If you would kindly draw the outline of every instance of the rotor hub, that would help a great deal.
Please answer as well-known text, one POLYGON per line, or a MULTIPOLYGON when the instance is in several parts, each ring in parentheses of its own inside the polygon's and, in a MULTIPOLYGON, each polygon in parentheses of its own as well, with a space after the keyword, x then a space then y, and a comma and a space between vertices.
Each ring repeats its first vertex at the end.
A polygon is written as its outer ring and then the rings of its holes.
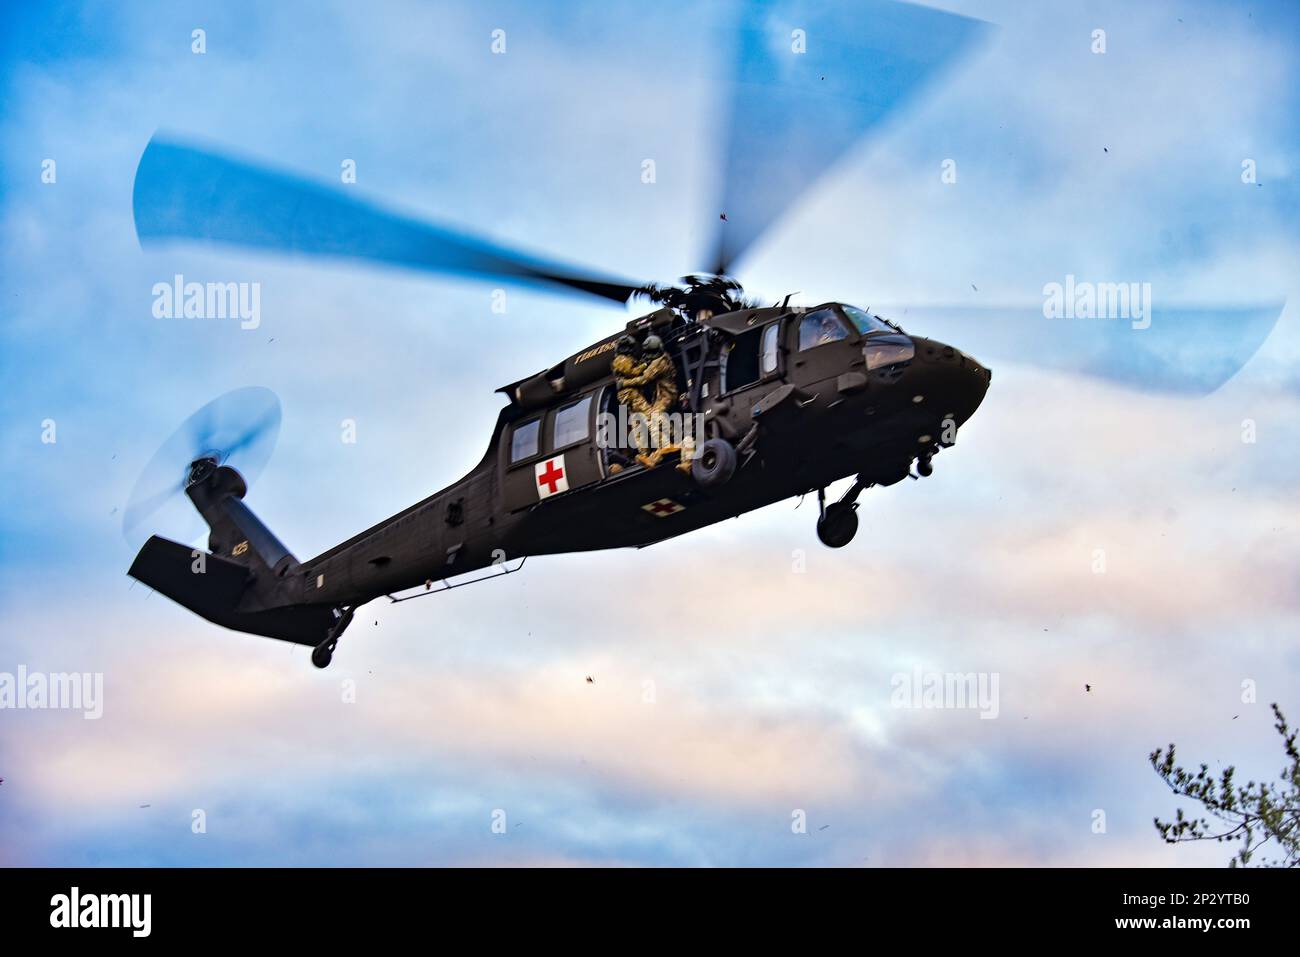
POLYGON ((222 454, 218 451, 212 450, 205 453, 191 462, 188 467, 188 472, 185 483, 187 488, 203 481, 210 477, 221 464, 222 454))
POLYGON ((666 286, 654 285, 645 287, 642 291, 648 298, 675 310, 687 318, 692 320, 742 309, 752 305, 744 298, 743 289, 737 281, 726 276, 693 274, 680 278, 681 285, 666 286))

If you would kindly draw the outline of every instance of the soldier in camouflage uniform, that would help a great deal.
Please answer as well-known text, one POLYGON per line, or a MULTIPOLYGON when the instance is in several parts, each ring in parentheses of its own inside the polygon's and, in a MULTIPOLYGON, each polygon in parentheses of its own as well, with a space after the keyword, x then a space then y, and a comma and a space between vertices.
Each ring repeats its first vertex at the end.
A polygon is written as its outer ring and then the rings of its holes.
POLYGON ((611 364, 611 370, 618 380, 617 400, 633 412, 650 413, 650 405, 635 384, 627 380, 639 380, 646 368, 646 363, 638 358, 636 341, 628 334, 617 339, 615 356, 611 364))
POLYGON ((663 457, 670 453, 680 451, 679 447, 673 443, 665 415, 676 403, 678 395, 676 368, 664 349, 660 338, 653 334, 646 337, 642 347, 645 364, 640 374, 619 379, 620 398, 625 390, 639 391, 642 386, 652 386, 653 399, 647 401, 644 396, 638 395, 650 419, 654 451, 648 454, 643 449, 637 457, 638 461, 649 469, 657 466, 663 457))
MULTIPOLYGON (((648 416, 650 412, 650 405, 637 387, 625 385, 625 380, 637 378, 643 374, 646 364, 637 356, 638 348, 635 339, 629 335, 623 335, 617 341, 611 367, 618 386, 617 400, 628 409, 629 413, 638 413, 648 416)), ((645 429, 629 429, 630 436, 637 445, 639 456, 644 456, 647 451, 645 444, 645 429)), ((621 472, 627 460, 610 464, 609 471, 613 474, 621 472)))

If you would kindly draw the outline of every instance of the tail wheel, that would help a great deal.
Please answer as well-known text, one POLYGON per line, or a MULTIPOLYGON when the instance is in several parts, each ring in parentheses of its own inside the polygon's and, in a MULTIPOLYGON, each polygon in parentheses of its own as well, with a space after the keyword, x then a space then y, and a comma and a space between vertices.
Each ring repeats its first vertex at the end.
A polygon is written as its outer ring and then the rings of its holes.
POLYGON ((737 455, 735 447, 725 439, 715 438, 706 441, 696 450, 691 462, 691 473, 696 483, 705 488, 720 486, 730 480, 737 466, 737 455))
POLYGON ((335 641, 328 640, 314 647, 311 657, 312 664, 316 667, 322 669, 328 667, 332 660, 332 654, 335 647, 335 641))
POLYGON ((837 502, 826 507, 824 514, 817 521, 816 529, 819 540, 828 547, 841 548, 848 544, 854 537, 858 528, 858 520, 855 503, 837 502))

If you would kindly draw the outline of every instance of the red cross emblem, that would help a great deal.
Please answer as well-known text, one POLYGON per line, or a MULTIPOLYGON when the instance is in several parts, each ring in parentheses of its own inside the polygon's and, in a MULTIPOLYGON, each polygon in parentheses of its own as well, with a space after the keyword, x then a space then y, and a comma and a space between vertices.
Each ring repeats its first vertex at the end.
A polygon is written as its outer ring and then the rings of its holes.
POLYGON ((538 490, 539 500, 569 489, 563 454, 536 464, 535 465, 535 474, 538 490))
POLYGON ((642 509, 657 517, 665 517, 684 510, 686 507, 670 499, 664 498, 641 506, 642 509))

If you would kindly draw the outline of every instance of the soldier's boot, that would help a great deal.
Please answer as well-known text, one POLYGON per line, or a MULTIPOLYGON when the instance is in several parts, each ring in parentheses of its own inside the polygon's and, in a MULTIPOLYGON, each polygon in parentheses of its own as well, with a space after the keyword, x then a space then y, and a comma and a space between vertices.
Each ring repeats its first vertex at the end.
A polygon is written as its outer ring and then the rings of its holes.
POLYGON ((650 428, 650 444, 653 450, 642 449, 636 458, 647 470, 658 466, 664 454, 663 448, 659 445, 660 433, 656 422, 652 418, 650 428))
POLYGON ((653 456, 656 465, 667 455, 680 452, 680 446, 672 441, 672 431, 664 410, 655 405, 651 414, 651 431, 655 452, 653 456))
POLYGON ((680 451, 680 460, 676 466, 677 469, 687 475, 691 474, 691 463, 694 456, 695 446, 694 439, 688 435, 682 439, 680 451))

